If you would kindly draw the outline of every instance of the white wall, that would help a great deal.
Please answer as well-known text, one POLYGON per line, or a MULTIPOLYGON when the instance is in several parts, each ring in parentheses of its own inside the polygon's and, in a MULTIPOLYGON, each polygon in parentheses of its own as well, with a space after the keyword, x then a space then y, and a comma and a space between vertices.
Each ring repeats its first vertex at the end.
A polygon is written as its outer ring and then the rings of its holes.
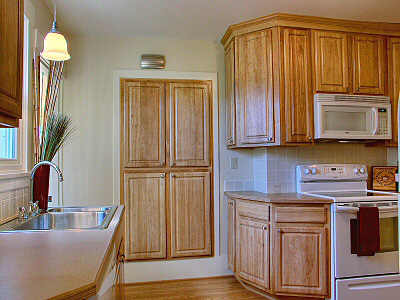
MULTIPOLYGON (((65 180, 63 184, 63 205, 105 205, 113 203, 113 178, 112 174, 113 158, 113 70, 131 70, 140 69, 140 55, 147 53, 162 54, 166 56, 166 71, 218 73, 220 120, 220 166, 214 166, 220 169, 221 195, 224 180, 253 180, 254 175, 253 158, 253 150, 228 151, 225 146, 225 102, 224 57, 223 48, 220 43, 207 41, 130 38, 69 36, 68 41, 71 60, 65 63, 66 76, 63 101, 63 112, 72 117, 76 126, 75 138, 64 148, 62 165, 65 180), (238 170, 230 170, 230 157, 238 157, 239 166, 238 170)), ((226 265, 227 241, 227 207, 223 196, 221 196, 220 227, 220 253, 216 253, 216 259, 202 259, 162 262, 151 262, 131 263, 126 266, 126 281, 149 280, 156 280, 202 276, 222 275, 228 272, 226 265)))

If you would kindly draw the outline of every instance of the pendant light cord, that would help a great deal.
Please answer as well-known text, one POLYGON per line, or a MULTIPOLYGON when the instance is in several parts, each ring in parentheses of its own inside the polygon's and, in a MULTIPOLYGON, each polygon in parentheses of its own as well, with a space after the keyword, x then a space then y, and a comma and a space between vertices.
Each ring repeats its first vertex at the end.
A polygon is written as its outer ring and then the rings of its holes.
POLYGON ((59 32, 56 19, 56 0, 54 0, 54 19, 52 28, 51 32, 58 33, 59 33, 59 32))

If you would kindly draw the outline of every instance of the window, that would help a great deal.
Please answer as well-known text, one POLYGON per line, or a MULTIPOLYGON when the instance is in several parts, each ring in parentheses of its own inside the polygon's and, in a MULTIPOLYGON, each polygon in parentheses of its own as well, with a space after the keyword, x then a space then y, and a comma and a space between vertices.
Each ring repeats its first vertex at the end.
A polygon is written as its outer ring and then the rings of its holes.
POLYGON ((0 128, 0 159, 17 159, 17 137, 18 137, 16 128, 0 128))

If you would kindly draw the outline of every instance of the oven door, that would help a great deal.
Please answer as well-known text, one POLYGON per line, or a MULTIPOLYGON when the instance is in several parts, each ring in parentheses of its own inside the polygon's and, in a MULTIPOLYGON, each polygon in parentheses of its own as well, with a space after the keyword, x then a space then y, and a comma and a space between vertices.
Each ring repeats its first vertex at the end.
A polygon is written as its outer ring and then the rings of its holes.
POLYGON ((389 205, 395 202, 388 202, 390 203, 368 204, 367 205, 379 206, 380 226, 381 251, 372 256, 357 256, 357 254, 351 254, 351 244, 350 219, 357 219, 357 214, 358 208, 354 207, 346 206, 346 204, 334 204, 334 242, 335 278, 344 278, 360 276, 387 274, 394 274, 399 273, 398 224, 398 209, 397 205, 389 205))
POLYGON ((366 105, 350 103, 346 104, 346 102, 341 103, 335 102, 318 102, 316 107, 315 124, 316 138, 321 139, 325 138, 330 139, 366 139, 377 138, 379 128, 378 109, 370 105, 366 105))

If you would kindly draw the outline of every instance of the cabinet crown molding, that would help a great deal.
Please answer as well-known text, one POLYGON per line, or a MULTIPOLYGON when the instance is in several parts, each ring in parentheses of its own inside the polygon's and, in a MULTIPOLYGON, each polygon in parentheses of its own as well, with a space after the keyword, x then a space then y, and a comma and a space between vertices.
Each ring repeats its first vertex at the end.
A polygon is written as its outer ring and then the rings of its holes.
POLYGON ((283 13, 275 13, 263 17, 232 25, 228 29, 220 42, 226 47, 234 37, 247 33, 261 30, 277 26, 282 26, 306 28, 312 29, 333 30, 337 31, 361 33, 374 34, 379 34, 393 36, 400 36, 400 23, 371 22, 365 21, 345 20, 330 18, 309 16, 283 13))

